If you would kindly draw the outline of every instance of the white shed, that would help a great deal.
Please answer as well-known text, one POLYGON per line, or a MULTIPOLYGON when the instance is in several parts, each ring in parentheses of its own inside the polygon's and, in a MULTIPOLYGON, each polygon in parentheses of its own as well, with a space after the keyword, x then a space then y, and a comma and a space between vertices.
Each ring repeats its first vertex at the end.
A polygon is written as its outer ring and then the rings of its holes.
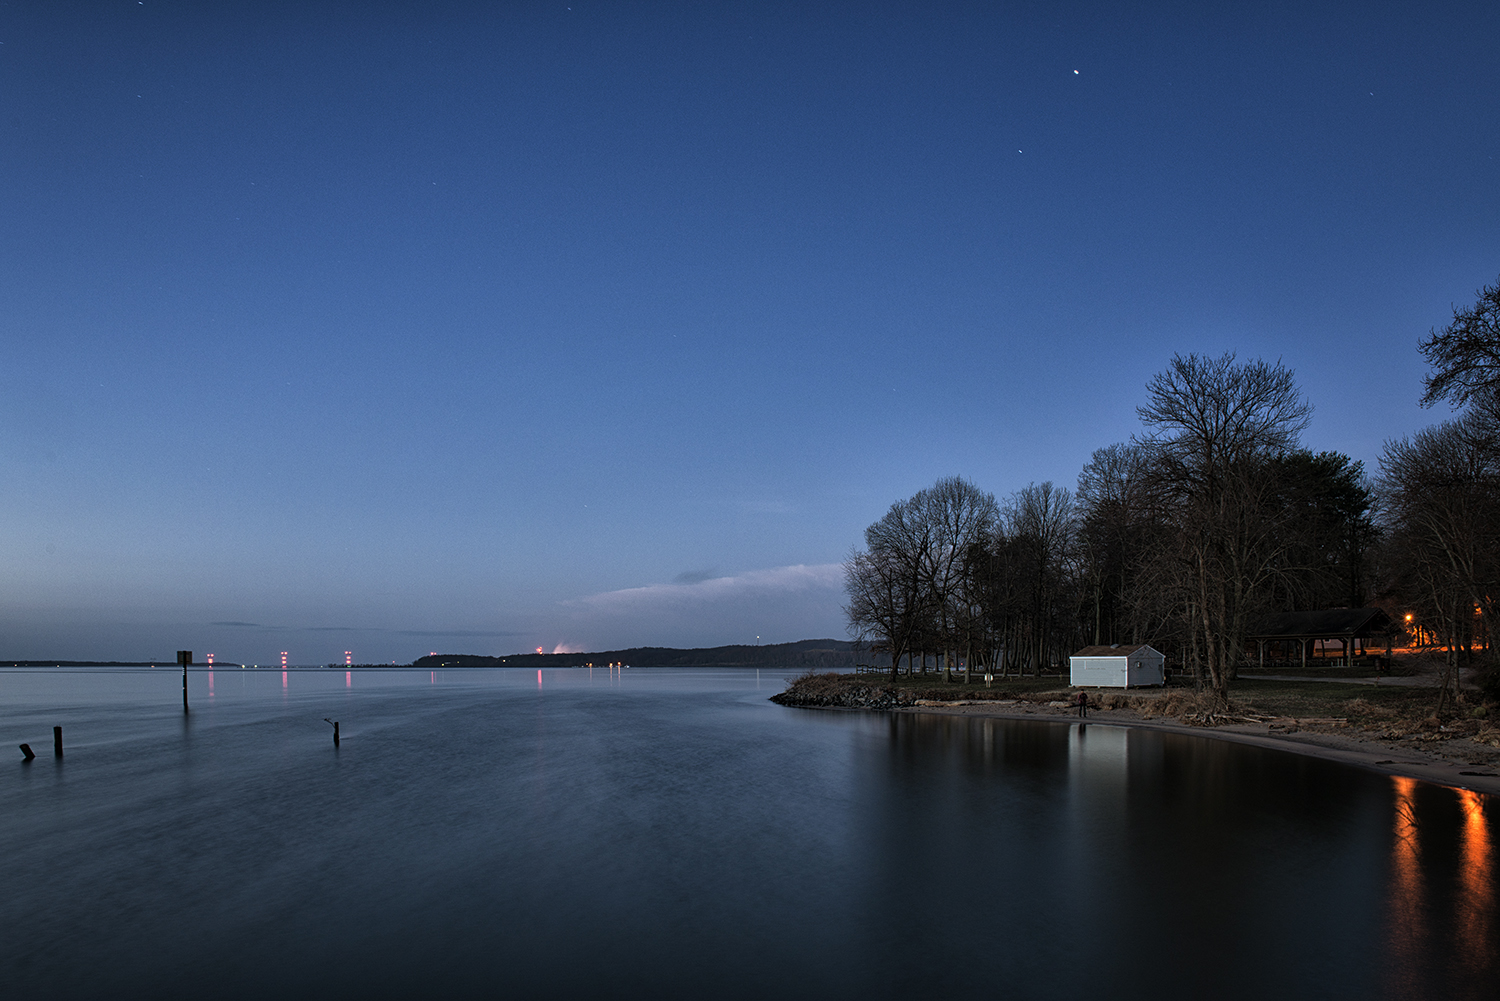
POLYGON ((1080 650, 1070 657, 1070 684, 1075 687, 1115 687, 1128 688, 1164 684, 1164 655, 1148 645, 1128 645, 1116 644, 1109 646, 1091 646, 1080 650))

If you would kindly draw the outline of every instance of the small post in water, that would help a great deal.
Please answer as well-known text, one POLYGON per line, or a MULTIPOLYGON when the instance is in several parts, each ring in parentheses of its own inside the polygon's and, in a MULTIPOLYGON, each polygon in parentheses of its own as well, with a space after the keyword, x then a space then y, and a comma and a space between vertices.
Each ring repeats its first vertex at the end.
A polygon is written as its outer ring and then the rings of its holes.
POLYGON ((53 726, 54 742, 54 753, 55 757, 59 758, 63 757, 62 726, 53 726))
POLYGON ((333 721, 330 719, 325 717, 325 722, 329 722, 333 728, 333 742, 336 747, 340 745, 340 725, 338 721, 333 721))
POLYGON ((182 687, 183 707, 185 713, 189 712, 187 683, 188 685, 187 673, 188 667, 192 661, 192 651, 178 651, 177 654, 178 663, 183 667, 182 687))
POLYGON ((23 762, 29 762, 35 759, 35 755, 28 743, 23 743, 18 746, 24 755, 23 762))

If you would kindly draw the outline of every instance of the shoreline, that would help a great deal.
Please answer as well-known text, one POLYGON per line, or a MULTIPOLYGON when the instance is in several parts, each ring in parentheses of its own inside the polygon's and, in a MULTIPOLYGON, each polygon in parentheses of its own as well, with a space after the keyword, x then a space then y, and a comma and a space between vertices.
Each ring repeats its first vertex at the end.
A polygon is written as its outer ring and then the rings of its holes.
POLYGON ((793 706, 788 708, 841 711, 955 716, 1069 724, 1089 723, 1145 729, 1221 740, 1328 760, 1387 775, 1410 778, 1438 785, 1500 797, 1500 766, 1469 764, 1446 760, 1417 749, 1373 739, 1299 729, 1292 733, 1273 732, 1268 724, 1226 724, 1214 726, 1197 726, 1166 719, 1144 718, 1132 710, 1091 709, 1087 720, 1081 720, 1070 710, 1058 710, 1040 705, 1031 710, 1003 711, 979 705, 872 708, 829 706, 793 706))

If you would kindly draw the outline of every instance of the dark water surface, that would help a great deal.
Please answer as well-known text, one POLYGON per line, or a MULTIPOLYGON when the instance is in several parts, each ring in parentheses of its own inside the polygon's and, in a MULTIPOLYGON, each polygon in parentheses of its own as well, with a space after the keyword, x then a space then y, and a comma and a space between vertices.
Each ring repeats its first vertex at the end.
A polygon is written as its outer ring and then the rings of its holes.
POLYGON ((1493 998, 1500 995, 1496 803, 1484 797, 1212 740, 1109 727, 789 710, 765 701, 785 686, 781 671, 595 669, 591 671, 194 672, 187 719, 173 672, 0 672, 0 739, 32 744, 39 759, 0 770, 0 990, 8 997, 522 997, 1493 998), (66 758, 51 757, 51 726, 65 726, 66 758), (340 720, 344 741, 336 751, 325 716, 340 720))

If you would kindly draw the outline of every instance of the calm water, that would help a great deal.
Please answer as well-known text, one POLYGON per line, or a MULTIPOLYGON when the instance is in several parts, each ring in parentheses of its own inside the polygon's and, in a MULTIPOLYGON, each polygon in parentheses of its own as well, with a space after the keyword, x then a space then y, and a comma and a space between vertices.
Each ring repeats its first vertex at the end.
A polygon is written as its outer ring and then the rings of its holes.
POLYGON ((788 710, 765 701, 785 685, 782 672, 594 669, 564 671, 194 672, 191 716, 180 713, 180 674, 161 672, 0 672, 0 736, 15 756, 0 772, 0 981, 9 997, 403 997, 438 991, 482 997, 1285 997, 1494 998, 1499 974, 1495 803, 1481 797, 1215 741, 1106 727, 788 710), (65 726, 66 758, 51 757, 51 726, 65 726), (341 720, 343 744, 335 751, 326 717, 341 720), (27 766, 13 747, 25 740, 40 756, 27 766))

